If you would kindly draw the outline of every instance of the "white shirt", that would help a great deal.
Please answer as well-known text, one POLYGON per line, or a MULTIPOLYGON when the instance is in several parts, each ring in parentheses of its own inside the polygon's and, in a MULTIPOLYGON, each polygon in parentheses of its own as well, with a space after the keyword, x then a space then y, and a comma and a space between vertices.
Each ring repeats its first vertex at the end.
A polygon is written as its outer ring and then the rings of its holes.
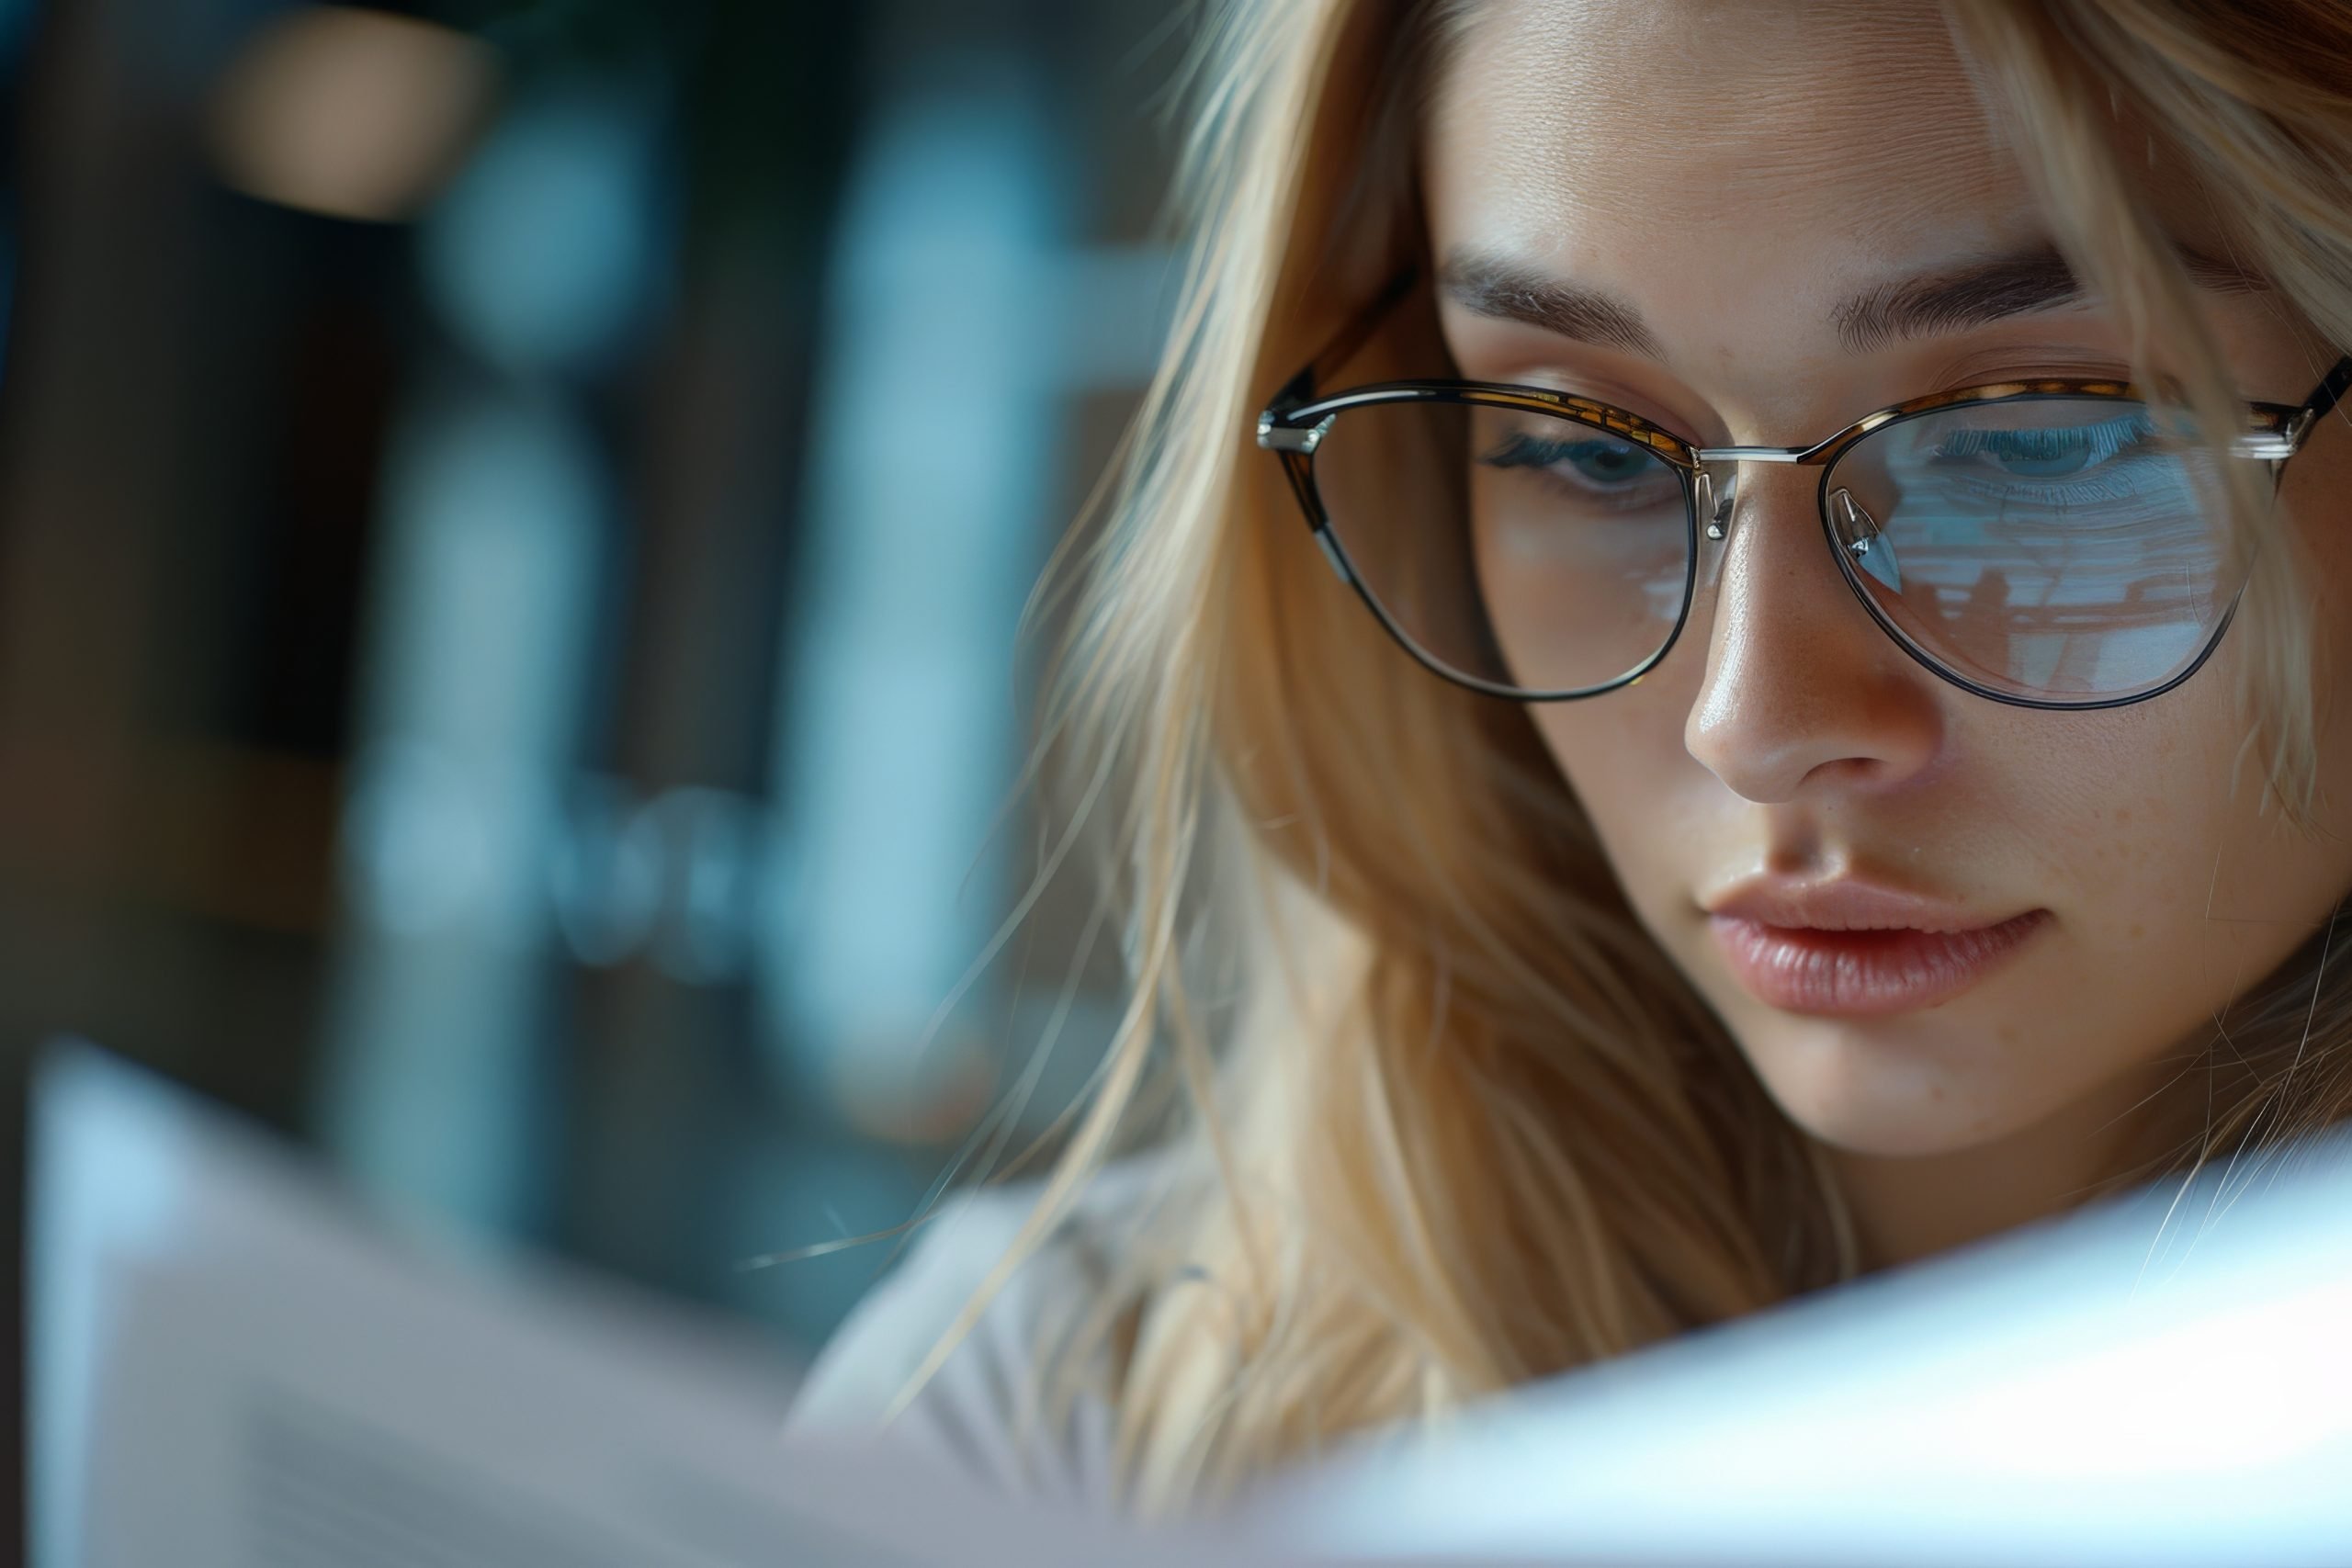
POLYGON ((868 1294, 820 1353, 786 1418, 787 1433, 874 1438, 923 1452, 1009 1494, 1091 1511, 1108 1511, 1112 1494, 1113 1412, 1101 1397, 1081 1393, 1066 1426, 1048 1429, 1041 1418, 1040 1353, 1096 1305, 1110 1283, 1118 1240, 1150 1205, 1153 1162, 1139 1159, 1108 1167, 1091 1182, 1063 1221, 1012 1276, 920 1393, 885 1427, 889 1407, 1010 1247, 1035 1204, 1043 1185, 1034 1182, 967 1192, 948 1201, 922 1228, 902 1264, 868 1294))

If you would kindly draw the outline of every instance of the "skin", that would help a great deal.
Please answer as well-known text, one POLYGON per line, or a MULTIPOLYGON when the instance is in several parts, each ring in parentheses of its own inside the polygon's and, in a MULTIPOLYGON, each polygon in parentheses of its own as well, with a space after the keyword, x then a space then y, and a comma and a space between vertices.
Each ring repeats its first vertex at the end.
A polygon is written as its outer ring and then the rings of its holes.
MULTIPOLYGON (((1811 470, 1748 466, 1728 553, 1667 661, 1631 689, 1532 709, 1645 924, 1725 1021, 1778 1104, 1838 1165, 1875 1260, 1915 1258, 2054 1210, 2110 1168, 2137 1117, 2207 1088, 2194 1066, 2218 1011, 2304 942, 2352 886, 2352 839, 2328 816, 2310 837, 2262 808, 2257 770, 2237 764, 2249 720, 2236 707, 2238 630, 2192 681, 2163 697, 2120 709, 2064 715, 2000 705, 1944 682, 1909 660, 1857 604, 1822 539, 1811 470), (1889 1018, 1816 1017, 1769 1008, 1736 982, 1700 905, 1711 889, 1765 870, 1808 879, 1851 872, 1960 900, 1988 922, 2037 908, 2052 917, 2030 946, 1957 998, 1889 1018)), ((1839 343, 1832 312, 1849 296, 2050 239, 2025 179, 1987 125, 1936 8, 1681 3, 1678 0, 1488 0, 1442 71, 1422 155, 1433 251, 1505 254, 1559 281, 1605 290, 1640 313, 1661 350, 1655 358, 1441 303, 1441 324, 1463 377, 1567 388, 1621 404, 1703 443, 1807 443, 1877 409, 1936 389, 2034 375, 2129 377, 2127 341, 2098 300, 1855 352, 1839 343)), ((2213 290, 2202 301, 2246 398, 2300 402, 2328 362, 2267 292, 2213 290)), ((2352 477, 2352 430, 2325 423, 2287 471, 2286 515, 2312 539, 2323 605, 2340 601, 2352 564, 2319 521, 2352 477)), ((2322 779, 2338 775, 2352 733, 2322 700, 2322 779)), ((2340 662, 2321 650, 2320 691, 2340 685, 2340 662)))

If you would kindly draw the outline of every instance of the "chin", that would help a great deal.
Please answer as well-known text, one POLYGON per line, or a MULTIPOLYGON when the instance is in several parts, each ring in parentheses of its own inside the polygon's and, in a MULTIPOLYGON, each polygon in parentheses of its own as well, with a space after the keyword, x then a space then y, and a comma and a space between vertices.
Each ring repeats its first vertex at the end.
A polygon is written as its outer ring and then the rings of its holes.
POLYGON ((1875 1115, 1849 1105, 1825 1109, 1820 1114, 1810 1108, 1782 1105, 1792 1121, 1817 1143, 1854 1155, 1884 1158, 1919 1158, 1962 1154, 1999 1141, 2009 1127, 1987 1125, 1979 1118, 1943 1116, 1914 1107, 1898 1108, 1875 1115))
POLYGON ((1956 1154, 1996 1142, 2037 1120, 2036 1108, 2013 1103, 2014 1094, 1987 1095, 1987 1086, 1955 1077, 1948 1064, 1891 1056, 1883 1042, 1865 1042, 1826 1021, 1815 1028, 1775 1032, 1778 1038, 1742 1046, 1767 1090, 1790 1120, 1816 1142, 1849 1153, 1878 1157, 1922 1157, 1956 1154))

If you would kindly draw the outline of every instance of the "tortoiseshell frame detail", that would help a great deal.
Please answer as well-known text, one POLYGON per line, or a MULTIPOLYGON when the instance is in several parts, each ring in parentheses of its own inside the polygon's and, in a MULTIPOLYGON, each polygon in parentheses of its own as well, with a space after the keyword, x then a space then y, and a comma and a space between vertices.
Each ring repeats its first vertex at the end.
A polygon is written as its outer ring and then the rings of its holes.
MULTIPOLYGON (((1629 411, 1583 397, 1539 388, 1443 379, 1390 381, 1317 397, 1317 382, 1352 355, 1419 280, 1417 269, 1408 269, 1280 391, 1258 419, 1257 444, 1279 457, 1313 536, 1341 581, 1353 589, 1396 641, 1430 671, 1465 688, 1520 703, 1575 700, 1629 686, 1657 666, 1679 641, 1695 598, 1702 513, 1711 541, 1726 536, 1733 487, 1724 484, 1720 507, 1710 466, 1754 461, 1821 467, 1817 511, 1839 573, 1869 615, 1909 657, 1940 679, 1980 696, 2018 707, 2077 711, 2129 705, 2165 694, 2194 675, 2219 645, 2237 607, 2234 596, 2195 660, 2163 685, 2127 696, 2073 702, 2033 698, 1987 688, 1939 662, 1894 625, 1871 598, 1842 549, 1830 517, 1830 478, 1835 462, 1858 441, 1890 423, 1951 406, 2055 397, 2148 400, 2146 389, 2130 382, 2094 378, 2050 378, 1985 384, 1928 394, 1872 412, 1811 446, 1702 447, 1629 411), (1596 687, 1530 693, 1450 669, 1421 648, 1369 591, 1331 530, 1313 473, 1314 452, 1335 415, 1351 407, 1416 401, 1510 408, 1564 418, 1648 447, 1677 470, 1682 484, 1689 533, 1682 610, 1661 648, 1634 670, 1596 687)), ((2231 443, 2233 454, 2270 463, 2273 483, 2316 424, 2352 388, 2352 355, 2338 360, 2301 404, 2247 403, 2245 430, 2231 443)))

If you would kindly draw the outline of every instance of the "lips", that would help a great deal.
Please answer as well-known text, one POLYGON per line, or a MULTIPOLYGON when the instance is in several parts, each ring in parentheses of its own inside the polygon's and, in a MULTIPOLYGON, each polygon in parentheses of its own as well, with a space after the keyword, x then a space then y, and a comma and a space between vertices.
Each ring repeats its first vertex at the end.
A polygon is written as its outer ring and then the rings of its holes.
POLYGON ((1783 1010, 1821 1015, 1868 1016, 1906 1012, 1947 1001, 1976 985, 2038 934, 2052 919, 2046 909, 1991 919, 1951 901, 1856 880, 1798 886, 1770 882, 1747 883, 1708 902, 1711 930, 1735 979, 1760 1001, 1783 1010))

